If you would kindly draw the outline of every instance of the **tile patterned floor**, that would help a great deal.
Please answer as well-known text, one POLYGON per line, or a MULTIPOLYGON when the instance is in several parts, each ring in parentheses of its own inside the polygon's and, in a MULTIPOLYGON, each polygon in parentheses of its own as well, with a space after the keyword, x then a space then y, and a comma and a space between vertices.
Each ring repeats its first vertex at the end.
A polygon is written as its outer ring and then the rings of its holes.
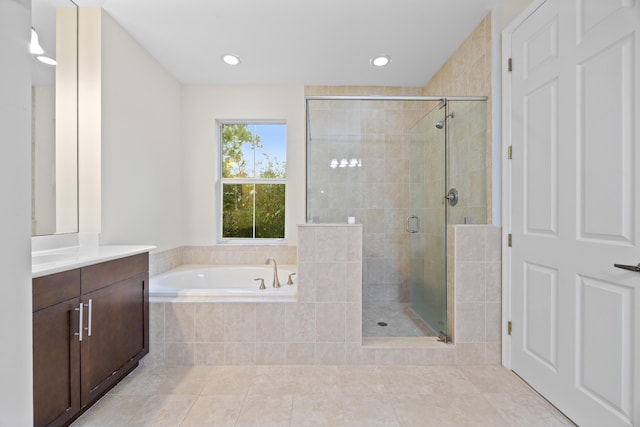
POLYGON ((363 337, 432 337, 437 335, 426 325, 422 319, 409 308, 409 304, 403 303, 386 303, 382 304, 370 303, 363 303, 363 337), (387 326, 382 327, 377 324, 381 321, 387 323, 387 326))
POLYGON ((88 426, 290 426, 421 426, 528 426, 574 426, 571 422, 508 370, 498 366, 249 366, 139 367, 74 423, 73 427, 88 426))

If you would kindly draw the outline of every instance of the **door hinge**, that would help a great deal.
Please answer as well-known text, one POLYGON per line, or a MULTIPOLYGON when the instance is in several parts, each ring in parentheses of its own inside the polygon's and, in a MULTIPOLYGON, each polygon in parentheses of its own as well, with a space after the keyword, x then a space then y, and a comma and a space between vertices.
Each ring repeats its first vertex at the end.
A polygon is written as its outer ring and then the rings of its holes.
POLYGON ((507 327, 508 331, 508 334, 511 335, 512 333, 512 321, 508 321, 507 327))
POLYGON ((507 244, 508 242, 508 247, 512 247, 512 235, 510 232, 508 235, 507 241, 508 239, 507 244))
POLYGON ((513 63, 512 58, 509 58, 508 61, 508 72, 512 72, 513 67, 513 63))
POLYGON ((510 161, 512 158, 512 145, 511 145, 509 146, 508 147, 507 156, 510 161))

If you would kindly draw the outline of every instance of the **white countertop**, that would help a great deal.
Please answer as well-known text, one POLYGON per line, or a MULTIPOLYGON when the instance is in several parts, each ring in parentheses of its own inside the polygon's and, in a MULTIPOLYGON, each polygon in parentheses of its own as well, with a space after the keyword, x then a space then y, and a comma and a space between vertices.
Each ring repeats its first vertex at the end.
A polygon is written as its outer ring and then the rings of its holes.
POLYGON ((32 278, 38 277, 70 270, 86 266, 142 253, 155 249, 155 246, 143 245, 136 246, 132 245, 89 245, 87 246, 77 246, 32 252, 32 278))

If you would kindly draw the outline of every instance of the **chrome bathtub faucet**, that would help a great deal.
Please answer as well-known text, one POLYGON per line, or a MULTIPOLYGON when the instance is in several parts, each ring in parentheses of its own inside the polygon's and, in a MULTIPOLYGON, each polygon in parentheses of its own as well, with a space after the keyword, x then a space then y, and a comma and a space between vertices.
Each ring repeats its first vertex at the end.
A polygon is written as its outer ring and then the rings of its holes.
POLYGON ((273 257, 268 257, 265 262, 265 264, 270 264, 271 261, 273 261, 274 269, 274 273, 273 278, 272 285, 275 289, 281 287, 278 276, 277 268, 277 264, 275 258, 273 257))

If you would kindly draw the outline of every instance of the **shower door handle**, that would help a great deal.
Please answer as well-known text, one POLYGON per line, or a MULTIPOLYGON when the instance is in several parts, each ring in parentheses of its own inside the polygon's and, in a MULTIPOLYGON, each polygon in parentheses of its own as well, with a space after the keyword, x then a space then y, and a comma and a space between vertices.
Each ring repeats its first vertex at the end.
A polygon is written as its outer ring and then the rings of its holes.
POLYGON ((419 232, 420 225, 419 222, 419 218, 416 216, 412 215, 407 217, 406 227, 406 231, 409 233, 415 233, 419 232))

